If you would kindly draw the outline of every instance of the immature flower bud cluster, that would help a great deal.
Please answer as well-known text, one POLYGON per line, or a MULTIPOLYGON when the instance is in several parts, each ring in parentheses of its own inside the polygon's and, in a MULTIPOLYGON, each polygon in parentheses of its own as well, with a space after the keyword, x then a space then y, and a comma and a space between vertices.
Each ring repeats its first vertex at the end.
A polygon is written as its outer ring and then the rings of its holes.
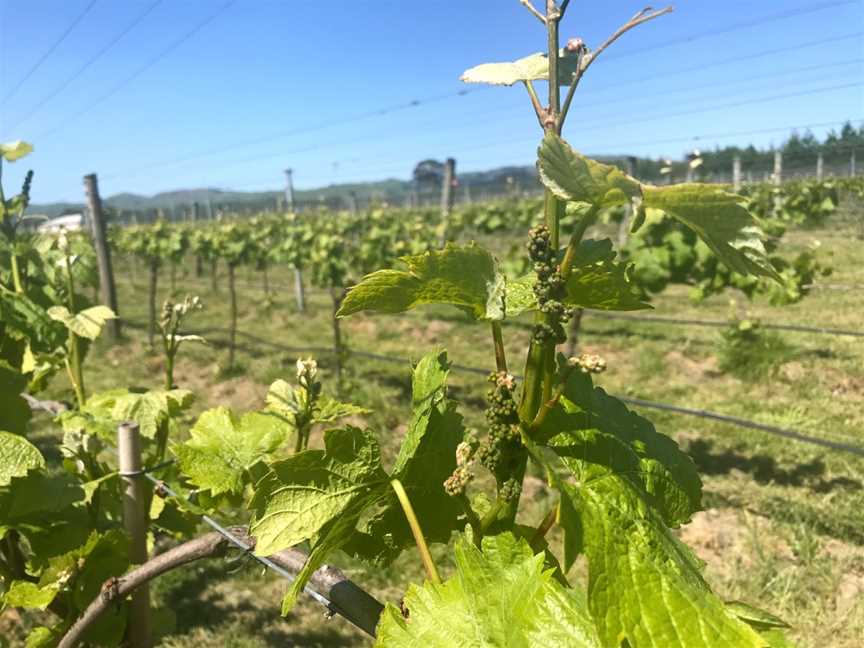
POLYGON ((24 207, 28 206, 30 201, 30 193, 32 181, 34 173, 32 170, 28 170, 25 176, 22 187, 21 194, 23 202, 24 207))
POLYGON ((566 341, 566 334, 562 325, 572 316, 572 310, 562 303, 564 292, 564 283, 558 268, 555 250, 551 247, 549 230, 544 224, 529 230, 528 252, 537 278, 534 289, 540 311, 548 315, 548 321, 535 325, 534 338, 538 343, 547 343, 551 341, 557 344, 566 341))
POLYGON ((499 490, 499 493, 502 499, 509 502, 519 498, 521 491, 521 484, 516 478, 511 478, 504 482, 499 490))
POLYGON ((464 493, 466 486, 473 478, 473 473, 468 466, 460 466, 455 469, 452 475, 445 480, 443 484, 446 493, 451 496, 458 496, 464 493))
POLYGON ((465 435, 465 441, 460 442, 455 451, 457 467, 451 475, 445 481, 443 485, 446 492, 452 496, 457 496, 463 493, 466 486, 474 478, 473 467, 478 444, 475 434, 472 431, 465 435))
POLYGON ((488 433, 480 443, 476 453, 480 463, 496 476, 496 481, 500 484, 508 478, 512 468, 511 463, 516 451, 521 443, 521 438, 517 406, 513 396, 516 386, 514 377, 506 372, 496 372, 489 375, 489 381, 492 385, 487 393, 487 408, 485 412, 488 428, 488 433))
POLYGON ((315 359, 309 358, 307 359, 298 359, 296 364, 297 370, 297 375, 298 383, 309 392, 310 395, 314 397, 318 395, 321 387, 320 383, 316 380, 318 368, 315 359))
POLYGON ((159 325, 163 332, 167 335, 178 330, 184 318, 189 312, 202 309, 203 306, 199 297, 187 295, 182 302, 175 302, 170 299, 164 301, 160 315, 159 325))
POLYGON ((568 359, 568 364, 572 367, 577 368, 583 373, 601 373, 606 370, 607 366, 606 362, 600 355, 586 353, 582 353, 577 357, 572 357, 568 359))

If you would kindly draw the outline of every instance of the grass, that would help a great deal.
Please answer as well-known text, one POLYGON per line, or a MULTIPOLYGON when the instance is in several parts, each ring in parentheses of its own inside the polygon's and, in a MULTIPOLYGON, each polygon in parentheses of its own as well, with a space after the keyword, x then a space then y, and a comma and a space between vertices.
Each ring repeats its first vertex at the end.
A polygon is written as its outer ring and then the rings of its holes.
MULTIPOLYGON (((800 645, 861 646, 864 633, 864 459, 709 420, 647 410, 642 413, 689 451, 704 478, 706 509, 680 532, 706 563, 706 576, 722 597, 756 602, 791 622, 800 645)), ((596 382, 611 393, 710 410, 800 430, 810 435, 864 446, 864 349, 859 338, 787 333, 781 343, 795 353, 766 353, 757 372, 737 370, 753 358, 746 348, 723 361, 724 341, 718 329, 593 318, 584 318, 580 342, 584 349, 604 356, 610 369, 596 382)), ((179 280, 189 291, 202 295, 206 309, 189 320, 189 329, 203 332, 212 346, 185 346, 175 372, 177 383, 199 394, 188 423, 202 410, 221 403, 241 410, 260 407, 268 384, 278 377, 293 379, 295 359, 310 348, 330 346, 330 296, 310 288, 307 314, 296 312, 290 273, 271 270, 272 296, 265 300, 255 273, 241 273, 238 357, 244 371, 229 375, 223 370, 225 327, 227 320, 226 290, 212 295, 209 278, 179 280)), ((325 620, 322 610, 306 600, 288 620, 279 618, 279 602, 285 585, 249 564, 212 562, 166 576, 154 588, 154 601, 172 610, 176 620, 161 645, 177 648, 213 646, 364 645, 367 639, 342 619, 325 620)), ((410 409, 410 362, 435 347, 446 347, 454 364, 488 370, 495 366, 487 327, 474 325, 453 310, 432 308, 397 316, 356 316, 342 322, 343 335, 349 348, 402 358, 389 364, 355 354, 348 358, 343 396, 374 411, 367 423, 379 432, 386 462, 394 459, 410 409)), ((145 349, 146 294, 141 272, 135 285, 125 264, 119 288, 122 315, 137 326, 126 327, 127 343, 111 349, 99 344, 88 360, 88 388, 92 392, 120 385, 160 385, 161 359, 145 349)), ((815 290, 800 303, 780 308, 761 303, 746 304, 748 319, 860 330, 863 294, 860 290, 815 290)), ((783 241, 791 253, 819 237, 835 268, 831 284, 864 285, 864 267, 859 263, 861 245, 846 227, 819 231, 792 231, 783 241)), ((373 570, 344 557, 333 561, 381 600, 398 602, 407 581, 423 579, 417 553, 408 550, 387 570, 373 570)), ((658 316, 726 320, 729 312, 728 294, 693 305, 686 287, 674 287, 654 301, 658 316)), ((461 402, 467 425, 481 426, 485 380, 471 372, 453 370, 450 395, 461 402)), ((532 474, 525 483, 525 520, 537 524, 551 504, 541 480, 532 474)), ((511 362, 523 356, 531 330, 518 323, 504 327, 505 345, 511 362)), ((326 386, 332 384, 332 355, 318 354, 326 386)), ((443 547, 437 549, 438 564, 446 564, 443 547)), ((62 376, 55 382, 57 394, 64 395, 62 376)), ((558 546, 561 538, 553 530, 551 543, 558 546)), ((159 285, 163 298, 169 282, 159 285)))

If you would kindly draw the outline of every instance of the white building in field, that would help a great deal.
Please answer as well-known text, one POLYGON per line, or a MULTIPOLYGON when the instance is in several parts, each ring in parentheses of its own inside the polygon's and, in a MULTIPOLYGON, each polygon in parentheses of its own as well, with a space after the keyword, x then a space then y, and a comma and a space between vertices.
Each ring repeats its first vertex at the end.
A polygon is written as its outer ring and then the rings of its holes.
POLYGON ((48 220, 38 226, 37 230, 41 233, 55 233, 59 232, 61 228, 70 231, 76 231, 85 228, 86 224, 85 217, 81 212, 74 214, 69 214, 48 220))

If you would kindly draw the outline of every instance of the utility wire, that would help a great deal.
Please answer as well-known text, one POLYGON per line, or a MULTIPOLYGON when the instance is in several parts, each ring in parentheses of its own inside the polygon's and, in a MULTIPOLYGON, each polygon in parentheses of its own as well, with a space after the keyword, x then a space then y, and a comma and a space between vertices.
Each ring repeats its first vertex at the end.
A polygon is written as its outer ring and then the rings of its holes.
POLYGON ((6 129, 13 130, 27 121, 46 104, 62 92, 108 52, 121 40, 133 30, 163 1, 155 0, 116 36, 94 55, 84 63, 70 76, 51 92, 45 96, 30 109, 24 117, 6 129))
MULTIPOLYGON (((804 434, 800 432, 745 419, 700 409, 689 408, 641 399, 614 395, 618 399, 637 406, 659 409, 702 418, 707 418, 765 432, 772 435, 795 440, 806 444, 819 446, 842 452, 864 457, 864 447, 862 447, 804 434)), ((294 347, 284 345, 238 330, 237 334, 250 340, 258 345, 290 353, 337 354, 336 350, 325 347, 294 347)), ((384 362, 410 365, 409 359, 352 349, 343 349, 342 353, 384 362)), ((488 376, 489 369, 452 364, 454 370, 488 376)), ((215 327, 195 331, 194 334, 207 336, 210 332, 229 333, 226 329, 215 327)), ((144 328, 146 324, 125 318, 123 323, 135 328, 144 328)))
POLYGON ((637 49, 608 55, 604 54, 597 62, 616 60, 677 45, 691 43, 704 38, 727 34, 732 32, 786 19, 792 17, 821 11, 845 5, 859 4, 861 0, 842 0, 834 2, 828 2, 818 5, 799 8, 729 25, 716 29, 697 34, 690 35, 637 49))
MULTIPOLYGON (((158 167, 220 155, 233 150, 271 141, 277 139, 299 135, 348 124, 378 116, 386 115, 396 111, 421 106, 436 101, 461 96, 481 90, 488 90, 489 86, 480 86, 476 88, 468 88, 455 92, 386 107, 338 120, 331 120, 312 126, 274 132, 252 139, 196 153, 188 154, 178 158, 158 161, 124 175, 135 175, 143 171, 158 167)), ((786 47, 771 49, 737 57, 727 58, 699 66, 665 72, 599 88, 600 90, 617 89, 624 85, 635 84, 656 79, 719 66, 726 66, 730 63, 741 62, 772 55, 813 47, 864 36, 864 31, 805 42, 786 47)))
POLYGON ((41 139, 60 131, 65 126, 91 111, 95 107, 108 100, 191 38, 214 20, 236 2, 236 0, 230 0, 223 4, 214 12, 198 23, 145 62, 142 66, 116 84, 106 93, 102 95, 70 117, 62 121, 53 128, 40 134, 34 139, 41 139))
MULTIPOLYGON (((323 144, 319 142, 293 149, 261 154, 237 159, 232 159, 226 164, 221 165, 220 168, 236 166, 267 159, 280 158, 312 151, 318 151, 330 147, 338 147, 343 148, 347 145, 368 141, 379 141, 382 135, 374 133, 355 138, 337 140, 323 144)), ((854 59, 854 60, 804 67, 786 71, 716 83, 661 92, 661 96, 697 89, 740 83, 815 70, 859 63, 864 63, 864 59, 854 59)), ((468 121, 460 120, 457 126, 452 127, 453 119, 443 121, 439 119, 428 122, 412 124, 412 129, 432 133, 440 141, 440 133, 455 130, 461 130, 476 124, 490 124, 485 115, 502 111, 499 107, 486 111, 472 112, 472 116, 480 115, 481 119, 468 121), (445 125, 452 125, 448 129, 445 125)), ((132 172, 104 174, 105 179, 127 178, 136 177, 144 171, 191 162, 206 154, 146 165, 132 172)), ((632 97, 599 102, 580 104, 581 108, 591 108, 611 104, 632 102, 632 97)), ((512 110, 516 107, 508 107, 503 110, 512 110)), ((652 97, 644 96, 639 99, 652 97)))
POLYGON ((84 9, 73 21, 69 26, 49 48, 36 62, 4 98, 3 103, 8 102, 33 75, 54 52, 91 10, 98 0, 91 0, 84 9))

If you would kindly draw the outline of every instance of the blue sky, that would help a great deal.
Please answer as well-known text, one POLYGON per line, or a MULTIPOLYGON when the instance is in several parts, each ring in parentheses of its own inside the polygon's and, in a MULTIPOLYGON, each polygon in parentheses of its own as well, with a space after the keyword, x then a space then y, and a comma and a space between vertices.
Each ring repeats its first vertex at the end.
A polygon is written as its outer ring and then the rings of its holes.
MULTIPOLYGON (((69 0, 0 0, 0 140, 27 139, 37 151, 24 161, 4 166, 4 185, 13 191, 29 165, 36 170, 33 201, 82 200, 82 175, 97 171, 103 196, 125 191, 150 194, 165 190, 206 186, 253 190, 282 187, 282 168, 293 167, 298 188, 390 177, 406 178, 419 159, 456 157, 458 171, 532 162, 538 130, 523 89, 466 86, 457 79, 463 70, 481 62, 509 60, 544 49, 543 27, 515 0, 333 0, 325 3, 294 0, 161 0, 69 0), (88 10, 56 48, 35 66, 88 6, 88 10), (370 116, 370 112, 428 99, 419 105, 370 116), (100 56, 101 52, 146 11, 146 16, 100 56)), ((768 145, 785 139, 789 127, 864 119, 864 2, 831 0, 681 0, 673 13, 626 34, 594 65, 581 86, 564 136, 581 151, 679 157, 689 148, 738 143, 768 145)), ((594 47, 645 3, 628 1, 600 2, 573 0, 562 28, 562 37, 579 36, 594 47)), ((816 126, 811 131, 822 135, 831 126, 816 126)))

